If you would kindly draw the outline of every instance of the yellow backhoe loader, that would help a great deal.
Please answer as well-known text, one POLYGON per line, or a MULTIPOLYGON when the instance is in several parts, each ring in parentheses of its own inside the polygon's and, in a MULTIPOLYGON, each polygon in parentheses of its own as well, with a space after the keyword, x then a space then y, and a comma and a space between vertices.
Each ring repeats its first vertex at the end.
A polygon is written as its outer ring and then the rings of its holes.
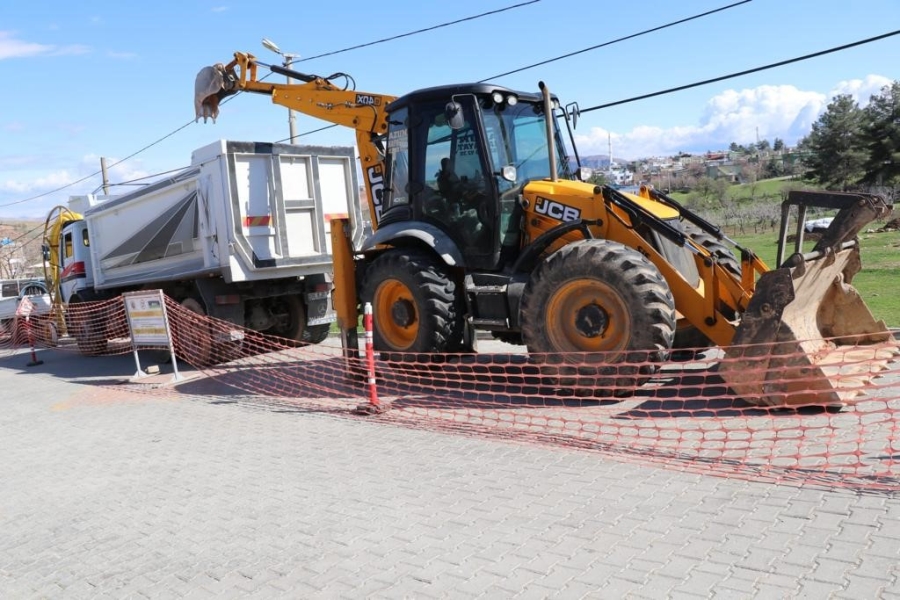
MULTIPOLYGON (((526 344, 532 359, 557 373, 557 383, 584 393, 626 394, 647 380, 674 347, 720 345, 727 353, 721 372, 727 384, 751 403, 770 405, 817 404, 839 408, 859 390, 828 370, 850 349, 863 356, 867 374, 897 352, 885 323, 876 321, 849 282, 860 261, 856 232, 890 209, 881 198, 867 195, 839 196, 842 209, 812 253, 794 253, 780 268, 770 269, 752 251, 735 246, 720 229, 649 186, 634 195, 584 181, 590 177, 564 149, 562 130, 571 138, 578 106, 562 107, 542 82, 538 93, 516 91, 488 83, 448 85, 414 91, 400 97, 362 92, 335 84, 353 79, 341 72, 324 78, 273 65, 264 65, 297 83, 270 83, 259 79, 257 58, 239 51, 227 65, 208 66, 197 76, 195 105, 198 116, 217 116, 221 98, 243 91, 269 95, 273 103, 355 129, 374 232, 356 249, 345 239, 335 239, 335 306, 342 326, 355 328, 360 304, 373 303, 375 349, 397 354, 440 353, 471 350, 477 330, 489 330, 499 339, 526 344), (739 260, 726 243, 739 249, 739 260)), ((813 205, 822 199, 814 194, 794 197, 795 204, 813 205)))

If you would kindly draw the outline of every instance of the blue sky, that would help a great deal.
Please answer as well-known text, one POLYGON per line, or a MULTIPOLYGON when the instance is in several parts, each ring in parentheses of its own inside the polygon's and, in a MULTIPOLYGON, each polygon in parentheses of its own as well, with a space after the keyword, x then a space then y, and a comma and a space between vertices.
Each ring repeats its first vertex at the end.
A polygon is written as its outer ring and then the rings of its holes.
MULTIPOLYGON (((281 59, 260 45, 267 36, 284 51, 309 57, 518 4, 528 0, 458 0, 454 2, 303 2, 266 4, 229 0, 132 2, 89 0, 77 2, 0 0, 0 75, 5 83, 0 100, 0 218, 41 217, 70 196, 99 189, 100 177, 51 192, 99 170, 101 156, 111 163, 137 153, 111 170, 110 182, 116 183, 187 166, 193 150, 221 138, 251 141, 282 141, 288 136, 287 111, 260 95, 242 95, 223 105, 217 124, 193 123, 193 81, 202 66, 230 60, 234 51, 249 51, 268 63, 281 59)), ((496 79, 497 84, 533 91, 542 79, 565 103, 575 101, 585 108, 756 67, 887 33, 900 26, 900 2, 893 0, 754 0, 711 16, 496 79)), ((630 158, 681 151, 700 152, 777 136, 792 144, 804 135, 835 93, 853 93, 862 102, 899 75, 900 35, 846 51, 681 92, 584 114, 576 131, 581 154, 605 154, 611 138, 614 157, 630 158)), ((354 76, 359 90, 399 95, 421 87, 483 79, 731 4, 736 0, 593 2, 541 0, 514 9, 426 33, 295 64, 297 70, 324 75, 341 70, 354 76)), ((353 145, 352 132, 336 128, 300 138, 302 144, 353 145)), ((301 134, 327 124, 301 115, 296 125, 301 134)))

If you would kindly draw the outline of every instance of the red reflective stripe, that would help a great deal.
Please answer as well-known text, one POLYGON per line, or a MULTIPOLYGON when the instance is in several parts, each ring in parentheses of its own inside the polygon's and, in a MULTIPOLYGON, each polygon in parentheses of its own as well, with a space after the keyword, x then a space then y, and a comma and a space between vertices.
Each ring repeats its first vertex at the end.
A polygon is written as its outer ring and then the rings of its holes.
POLYGON ((77 276, 85 274, 85 265, 83 261, 79 261, 73 263, 66 267, 60 275, 60 279, 63 279, 69 277, 77 276))
POLYGON ((265 216, 248 216, 244 218, 244 227, 269 226, 271 222, 271 218, 270 214, 265 216))

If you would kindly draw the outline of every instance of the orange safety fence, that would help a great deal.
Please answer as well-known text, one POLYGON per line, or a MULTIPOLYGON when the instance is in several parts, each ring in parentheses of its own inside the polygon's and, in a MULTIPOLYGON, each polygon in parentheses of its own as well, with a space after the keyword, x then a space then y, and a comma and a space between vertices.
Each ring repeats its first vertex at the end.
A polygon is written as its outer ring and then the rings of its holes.
MULTIPOLYGON (((719 347, 673 352, 656 364, 638 356, 626 363, 609 364, 601 354, 529 355, 525 348, 492 340, 480 340, 478 353, 395 355, 380 352, 375 364, 378 399, 388 410, 367 418, 402 426, 598 451, 620 459, 656 464, 685 471, 764 481, 871 490, 900 491, 900 363, 896 360, 897 342, 892 339, 878 345, 845 346, 840 360, 830 357, 829 379, 857 395, 839 407, 806 406, 772 407, 755 404, 731 390, 719 373, 730 360, 719 347)), ((167 298, 167 310, 178 360, 191 365, 202 376, 279 405, 287 403, 310 410, 349 415, 368 398, 365 352, 348 358, 335 335, 316 345, 289 340, 200 315, 167 298)), ((122 299, 68 306, 66 316, 32 315, 30 340, 22 318, 6 319, 0 329, 0 349, 16 350, 34 342, 38 348, 54 345, 53 322, 66 329, 70 337, 59 337, 58 349, 98 355, 132 352, 122 299)), ((741 366, 769 389, 780 389, 783 374, 746 361, 741 366)), ((791 372, 791 393, 822 386, 813 369, 807 383, 791 372)), ((180 385, 154 388, 147 393, 178 394, 180 385)))

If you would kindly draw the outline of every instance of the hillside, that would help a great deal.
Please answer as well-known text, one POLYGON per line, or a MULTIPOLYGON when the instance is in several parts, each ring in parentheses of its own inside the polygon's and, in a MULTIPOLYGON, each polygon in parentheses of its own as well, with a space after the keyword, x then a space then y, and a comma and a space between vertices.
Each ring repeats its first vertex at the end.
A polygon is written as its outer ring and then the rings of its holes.
POLYGON ((36 220, 16 220, 12 219, 0 222, 0 278, 7 279, 22 277, 42 276, 41 259, 41 244, 44 225, 42 221, 36 220))

